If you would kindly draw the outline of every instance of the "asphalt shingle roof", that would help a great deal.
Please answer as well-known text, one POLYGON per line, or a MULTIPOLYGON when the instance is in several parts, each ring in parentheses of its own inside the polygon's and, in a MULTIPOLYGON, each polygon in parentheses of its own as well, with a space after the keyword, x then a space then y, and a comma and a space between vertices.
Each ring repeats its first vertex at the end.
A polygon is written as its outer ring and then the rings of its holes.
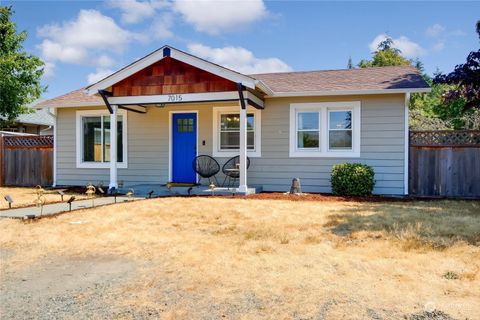
POLYGON ((379 67, 336 70, 276 73, 256 74, 250 76, 256 79, 262 81, 275 92, 297 92, 320 91, 339 91, 372 90, 395 89, 418 88, 428 88, 428 85, 419 74, 416 68, 409 66, 396 66, 392 67, 379 67))
MULTIPOLYGON (((333 96, 338 91, 377 91, 391 89, 408 89, 429 88, 428 84, 423 79, 416 68, 409 66, 394 66, 392 67, 379 67, 336 70, 296 72, 274 73, 254 74, 249 76, 255 79, 260 80, 276 93, 285 92, 285 93, 304 92, 326 92, 331 91, 333 96)), ((104 105, 102 98, 96 95, 90 96, 85 93, 83 88, 81 88, 58 97, 38 103, 36 107, 94 106, 104 105)))

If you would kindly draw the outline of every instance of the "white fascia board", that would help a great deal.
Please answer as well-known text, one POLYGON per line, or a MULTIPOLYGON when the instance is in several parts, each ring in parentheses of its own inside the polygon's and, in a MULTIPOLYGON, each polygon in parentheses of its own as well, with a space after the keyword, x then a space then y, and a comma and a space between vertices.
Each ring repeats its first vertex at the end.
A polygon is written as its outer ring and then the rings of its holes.
POLYGON ((244 98, 251 100, 253 102, 262 107, 264 107, 264 101, 260 98, 253 94, 254 93, 244 91, 244 98))
POLYGON ((211 73, 215 74, 221 77, 237 83, 240 82, 245 86, 255 90, 255 80, 249 77, 206 61, 196 57, 177 50, 171 47, 165 46, 156 51, 106 78, 92 85, 86 89, 87 94, 92 95, 98 93, 98 90, 103 90, 143 69, 164 58, 164 49, 166 48, 170 49, 170 57, 211 73))
POLYGON ((260 80, 256 80, 255 82, 257 87, 265 93, 270 96, 273 96, 275 94, 273 90, 267 85, 262 81, 260 80))
POLYGON ((200 102, 204 101, 231 100, 239 100, 238 91, 229 91, 227 92, 197 93, 180 94, 154 95, 132 96, 123 96, 109 97, 108 99, 110 104, 114 105, 149 104, 160 104, 177 103, 200 102))
POLYGON ((273 96, 267 96, 264 98, 289 97, 295 97, 318 96, 326 96, 349 95, 354 95, 377 94, 416 93, 426 93, 431 92, 431 88, 404 88, 400 89, 386 89, 364 90, 343 90, 321 91, 315 91, 293 92, 275 92, 273 96))
POLYGON ((98 103, 92 102, 85 102, 81 103, 75 102, 71 102, 73 103, 66 103, 51 105, 35 106, 31 108, 37 109, 52 108, 66 108, 85 107, 106 107, 104 102, 99 102, 98 103))
POLYGON ((128 66, 123 69, 92 85, 86 88, 85 92, 89 95, 97 94, 99 90, 103 90, 126 78, 160 60, 164 58, 163 53, 164 46, 149 55, 128 66))

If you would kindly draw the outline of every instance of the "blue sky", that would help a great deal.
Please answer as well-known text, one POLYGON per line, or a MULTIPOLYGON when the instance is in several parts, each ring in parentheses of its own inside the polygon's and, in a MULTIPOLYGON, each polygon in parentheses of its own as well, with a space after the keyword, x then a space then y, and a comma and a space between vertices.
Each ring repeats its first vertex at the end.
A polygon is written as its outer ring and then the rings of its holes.
POLYGON ((362 58, 369 58, 377 43, 388 33, 407 58, 420 58, 431 75, 437 68, 447 73, 456 65, 463 62, 470 51, 479 49, 479 41, 475 31, 475 23, 479 18, 480 2, 360 2, 274 1, 251 0, 247 1, 184 1, 180 0, 122 1, 0 1, 1 5, 12 5, 15 11, 14 20, 20 30, 27 30, 29 37, 25 44, 27 50, 43 58, 47 65, 43 83, 49 86, 44 98, 50 98, 87 85, 164 45, 168 44, 244 73, 333 69, 345 68, 350 56, 355 64, 362 58))

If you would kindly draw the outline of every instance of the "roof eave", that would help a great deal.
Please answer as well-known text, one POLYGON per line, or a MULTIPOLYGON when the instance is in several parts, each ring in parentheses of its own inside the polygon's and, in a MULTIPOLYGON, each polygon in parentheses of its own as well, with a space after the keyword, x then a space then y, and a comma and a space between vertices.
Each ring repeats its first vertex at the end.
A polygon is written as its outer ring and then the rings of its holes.
POLYGON ((207 61, 169 46, 163 46, 163 47, 142 58, 94 84, 86 87, 85 92, 89 95, 97 94, 99 90, 104 90, 124 79, 149 66, 156 62, 168 57, 178 60, 219 76, 236 83, 240 83, 248 88, 255 89, 255 79, 207 61))
POLYGON ((399 89, 378 89, 356 90, 335 90, 315 91, 281 92, 274 92, 273 95, 268 95, 264 98, 289 97, 294 97, 317 96, 325 96, 348 95, 363 95, 386 94, 411 93, 426 93, 431 92, 431 88, 403 88, 399 89))

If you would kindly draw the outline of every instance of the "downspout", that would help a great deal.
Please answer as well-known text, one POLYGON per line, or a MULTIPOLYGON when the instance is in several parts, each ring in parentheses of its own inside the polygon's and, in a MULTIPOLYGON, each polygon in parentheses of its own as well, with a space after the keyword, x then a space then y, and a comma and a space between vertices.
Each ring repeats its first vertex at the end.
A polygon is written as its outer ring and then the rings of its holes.
POLYGON ((404 117, 405 115, 404 122, 404 176, 404 195, 408 195, 409 193, 409 110, 410 96, 410 92, 406 92, 405 95, 405 106, 404 117))

